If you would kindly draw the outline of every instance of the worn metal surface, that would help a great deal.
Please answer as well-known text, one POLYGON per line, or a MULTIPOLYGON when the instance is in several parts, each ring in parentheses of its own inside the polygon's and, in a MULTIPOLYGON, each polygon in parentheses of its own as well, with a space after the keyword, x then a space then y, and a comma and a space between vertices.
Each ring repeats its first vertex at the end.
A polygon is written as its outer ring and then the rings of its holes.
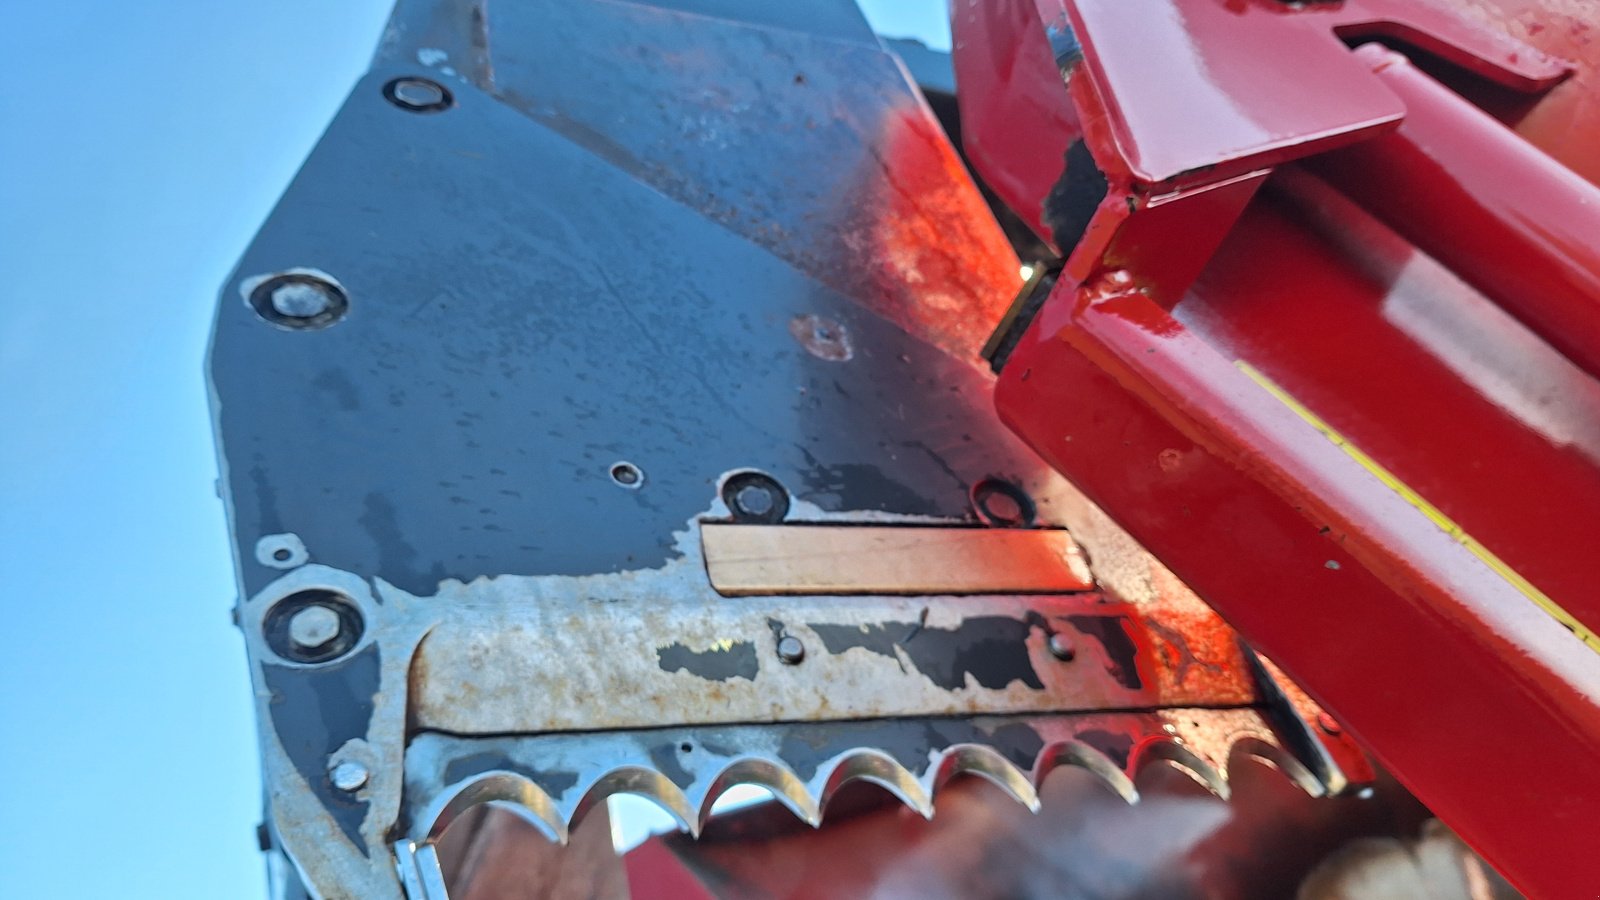
MULTIPOLYGON (((1426 3, 1384 5, 1433 22, 1371 17, 1375 4, 1161 3, 1172 16, 1141 16, 1151 5, 1085 1, 1041 5, 1068 12, 1086 55, 1067 87, 1087 147, 1109 190, 996 386, 1002 416, 1335 713, 1430 806, 1528 892, 1576 896, 1597 876, 1588 860, 1551 860, 1548 847, 1567 840, 1600 841, 1584 798, 1600 794, 1592 762, 1600 752, 1600 615, 1585 567, 1594 527, 1596 383, 1556 350, 1582 359, 1588 331, 1564 330, 1552 347, 1506 313, 1510 309, 1547 331, 1588 289, 1578 280, 1528 305, 1485 274, 1520 261, 1584 279, 1595 236, 1569 237, 1557 206, 1493 203, 1493 191, 1549 182, 1554 164, 1523 145, 1510 172, 1506 134, 1483 116, 1458 116, 1436 158, 1417 167, 1423 186, 1487 194, 1450 206, 1405 208, 1414 227, 1450 244, 1459 275, 1500 296, 1483 296, 1325 183, 1281 163, 1325 148, 1335 117, 1352 126, 1345 85, 1397 112, 1389 82, 1325 32, 1330 23, 1345 40, 1372 33, 1472 68, 1480 90, 1542 90, 1572 68, 1494 32, 1451 24, 1426 3), (1178 97, 1237 106, 1238 117, 1204 115, 1204 128, 1188 128, 1167 103, 1178 97), (1280 53, 1316 31, 1328 56, 1280 53), (1477 223, 1488 243, 1469 245, 1448 235, 1477 223), (1159 54, 1159 77, 1148 67, 1152 43, 1182 51, 1159 54), (1503 780, 1492 796, 1478 789, 1485 770, 1503 780), (1222 535, 1240 554, 1214 551, 1222 535), (1314 74, 1317 85, 1281 91, 1314 74)), ((1393 210, 1422 199, 1402 180, 1380 198, 1393 210)), ((1408 139, 1380 137, 1353 154, 1407 152, 1408 139)), ((1340 174, 1360 194, 1374 189, 1357 169, 1340 174)), ((1444 91, 1401 90, 1412 106, 1444 91)))
MULTIPOLYGON (((291 861, 314 897, 435 897, 441 886, 421 810, 490 794, 454 794, 461 780, 403 780, 427 759, 467 774, 480 746, 529 747, 522 764, 539 773, 552 752, 616 789, 673 783, 666 756, 616 775, 583 753, 634 739, 596 729, 725 727, 723 759, 766 758, 774 727, 917 748, 941 727, 961 739, 953 764, 984 764, 1025 797, 1024 760, 1003 729, 958 718, 1131 709, 1153 739, 1170 738, 1163 708, 1220 707, 1217 716, 1255 722, 1258 692, 1231 630, 997 422, 976 349, 1016 286, 1017 262, 923 102, 847 3, 731 6, 708 0, 657 7, 597 0, 583 3, 401 4, 378 57, 243 258, 220 301, 209 362, 224 488, 241 584, 240 616, 255 688, 273 853, 291 861), (698 528, 735 520, 777 527, 975 528, 990 524, 1069 527, 1093 559, 1096 592, 1015 595, 1013 583, 968 584, 971 595, 721 597, 708 579, 698 528), (263 317, 252 295, 275 277, 309 273, 340 290, 340 316, 304 328, 263 317), (292 611, 321 603, 339 611, 339 639, 310 653, 287 639, 292 611), (450 104, 422 111, 396 104, 395 81, 421 75, 448 88, 450 104), (468 760, 414 754, 443 741, 468 760)), ((932 789, 931 762, 870 745, 781 759, 787 767, 851 760, 848 772, 893 782, 914 801, 932 789)), ((1229 745, 1194 735, 1196 741, 1219 766, 1229 745)), ((1090 583, 1070 557, 1061 561, 1073 588, 1090 583)), ((1277 754, 1275 732, 1256 729, 1262 753, 1277 754)), ((549 805, 579 800, 545 785, 549 805)))
POLYGON ((708 576, 713 587, 721 594, 880 594, 1061 593, 1091 590, 1094 585, 1082 553, 1067 531, 1056 529, 955 528, 863 526, 800 527, 707 523, 700 527, 708 576))

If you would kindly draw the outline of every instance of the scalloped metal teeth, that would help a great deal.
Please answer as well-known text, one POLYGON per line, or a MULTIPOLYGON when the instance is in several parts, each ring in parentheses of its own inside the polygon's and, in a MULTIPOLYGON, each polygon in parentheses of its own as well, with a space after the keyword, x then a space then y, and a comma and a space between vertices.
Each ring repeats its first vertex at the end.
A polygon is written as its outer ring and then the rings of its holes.
MULTIPOLYGON (((1308 769, 1275 743, 1255 736, 1235 736, 1219 748, 1226 761, 1220 769, 1180 738, 1158 733, 1135 742, 1122 766, 1104 751, 1076 738, 1046 743, 1034 755, 1030 772, 1022 770, 993 745, 961 742, 930 753, 917 773, 885 750, 863 747, 839 752, 811 767, 809 778, 772 756, 739 755, 719 758, 715 750, 700 750, 708 758, 691 770, 674 760, 682 786, 654 764, 612 763, 605 758, 627 747, 626 735, 606 748, 614 752, 590 757, 592 776, 573 779, 558 758, 543 766, 523 765, 514 753, 498 757, 508 767, 481 770, 441 788, 411 834, 414 841, 435 840, 461 811, 480 802, 512 802, 553 839, 565 843, 573 824, 612 794, 629 793, 654 801, 677 821, 682 830, 697 837, 712 816, 714 802, 733 785, 761 785, 801 820, 818 827, 829 802, 844 786, 857 781, 878 785, 926 818, 933 817, 936 794, 943 786, 966 774, 990 781, 1033 812, 1040 808, 1038 786, 1061 766, 1076 766, 1091 772, 1130 804, 1139 800, 1136 782, 1140 772, 1159 761, 1173 764, 1222 800, 1229 797, 1227 770, 1239 756, 1265 761, 1314 797, 1325 790, 1308 769)), ((572 735, 566 748, 539 737, 548 749, 582 752, 582 746, 605 742, 605 736, 572 735)), ((420 738, 411 755, 432 758, 450 747, 429 745, 427 737, 442 743, 457 740, 434 735, 420 738)), ((690 756, 703 746, 684 741, 677 756, 690 756)), ((408 790, 427 790, 426 778, 409 778, 408 790)), ((663 762, 659 743, 653 755, 663 762)))

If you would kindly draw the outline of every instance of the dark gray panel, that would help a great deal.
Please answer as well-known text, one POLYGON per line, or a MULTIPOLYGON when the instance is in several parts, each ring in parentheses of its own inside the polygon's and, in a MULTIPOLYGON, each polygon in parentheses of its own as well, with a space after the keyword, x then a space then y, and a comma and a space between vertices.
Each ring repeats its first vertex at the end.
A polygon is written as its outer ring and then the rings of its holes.
POLYGON ((719 473, 745 467, 768 470, 800 497, 830 509, 866 509, 957 517, 967 515, 967 485, 985 475, 1043 471, 992 419, 984 376, 872 315, 763 250, 624 174, 601 158, 471 88, 456 86, 457 108, 419 116, 386 103, 380 73, 361 83, 237 270, 242 277, 302 266, 330 272, 350 294, 349 316, 323 331, 285 331, 259 320, 230 284, 221 303, 213 359, 221 439, 247 590, 256 591, 274 571, 247 562, 260 535, 289 531, 301 535, 316 561, 430 594, 441 579, 504 573, 580 574, 657 566, 672 554, 673 531, 711 503, 719 473), (853 358, 838 362, 806 352, 790 325, 808 314, 836 323, 849 335, 853 358), (631 460, 647 473, 642 490, 621 490, 607 474, 617 460, 631 460))

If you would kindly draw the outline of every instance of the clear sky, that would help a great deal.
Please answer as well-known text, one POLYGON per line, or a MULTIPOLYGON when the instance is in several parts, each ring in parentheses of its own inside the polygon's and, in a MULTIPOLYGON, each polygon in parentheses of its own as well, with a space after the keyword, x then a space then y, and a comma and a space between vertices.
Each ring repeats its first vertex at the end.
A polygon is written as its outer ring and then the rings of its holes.
MULTIPOLYGON (((0 6, 0 31, 9 37, 0 111, 0 568, 4 576, 0 660, 0 896, 23 898, 255 898, 266 892, 254 835, 261 808, 254 727, 241 641, 228 620, 235 591, 211 438, 201 363, 217 288, 367 63, 387 15, 390 0, 155 0, 151 3, 62 1, 0 6)), ((863 4, 878 31, 949 47, 942 0, 879 0, 863 4)))

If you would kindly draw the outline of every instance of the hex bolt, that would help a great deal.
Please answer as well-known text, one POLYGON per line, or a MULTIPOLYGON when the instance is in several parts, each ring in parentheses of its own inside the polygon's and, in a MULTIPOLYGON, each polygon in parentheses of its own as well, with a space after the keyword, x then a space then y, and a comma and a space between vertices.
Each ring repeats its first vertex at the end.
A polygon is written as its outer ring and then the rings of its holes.
POLYGON ((277 286, 271 291, 270 302, 273 310, 284 317, 294 319, 311 319, 327 312, 334 307, 336 300, 325 284, 308 281, 290 281, 277 286))
POLYGON ((805 648, 800 639, 792 635, 784 635, 777 641, 777 654, 783 663, 789 665, 798 665, 805 657, 805 648))
POLYGON ((348 760, 337 763, 330 771, 330 778, 334 786, 342 792, 354 792, 366 785, 370 777, 370 773, 367 767, 358 762, 348 760))
POLYGON ((735 496, 735 502, 741 512, 758 517, 766 516, 775 508, 776 502, 770 491, 760 484, 748 484, 738 490, 735 496))
POLYGON ((411 112, 437 112, 448 108, 452 103, 451 93, 442 85, 429 79, 417 77, 402 77, 389 82, 384 89, 384 96, 394 105, 411 112))
POLYGON ((1061 661, 1072 661, 1075 656, 1075 649, 1068 638, 1059 632, 1050 634, 1047 643, 1047 648, 1052 655, 1061 661))
POLYGON ((339 636, 341 629, 341 621, 338 612, 323 605, 311 605, 294 613, 288 624, 289 639, 296 648, 313 653, 327 646, 339 636))

